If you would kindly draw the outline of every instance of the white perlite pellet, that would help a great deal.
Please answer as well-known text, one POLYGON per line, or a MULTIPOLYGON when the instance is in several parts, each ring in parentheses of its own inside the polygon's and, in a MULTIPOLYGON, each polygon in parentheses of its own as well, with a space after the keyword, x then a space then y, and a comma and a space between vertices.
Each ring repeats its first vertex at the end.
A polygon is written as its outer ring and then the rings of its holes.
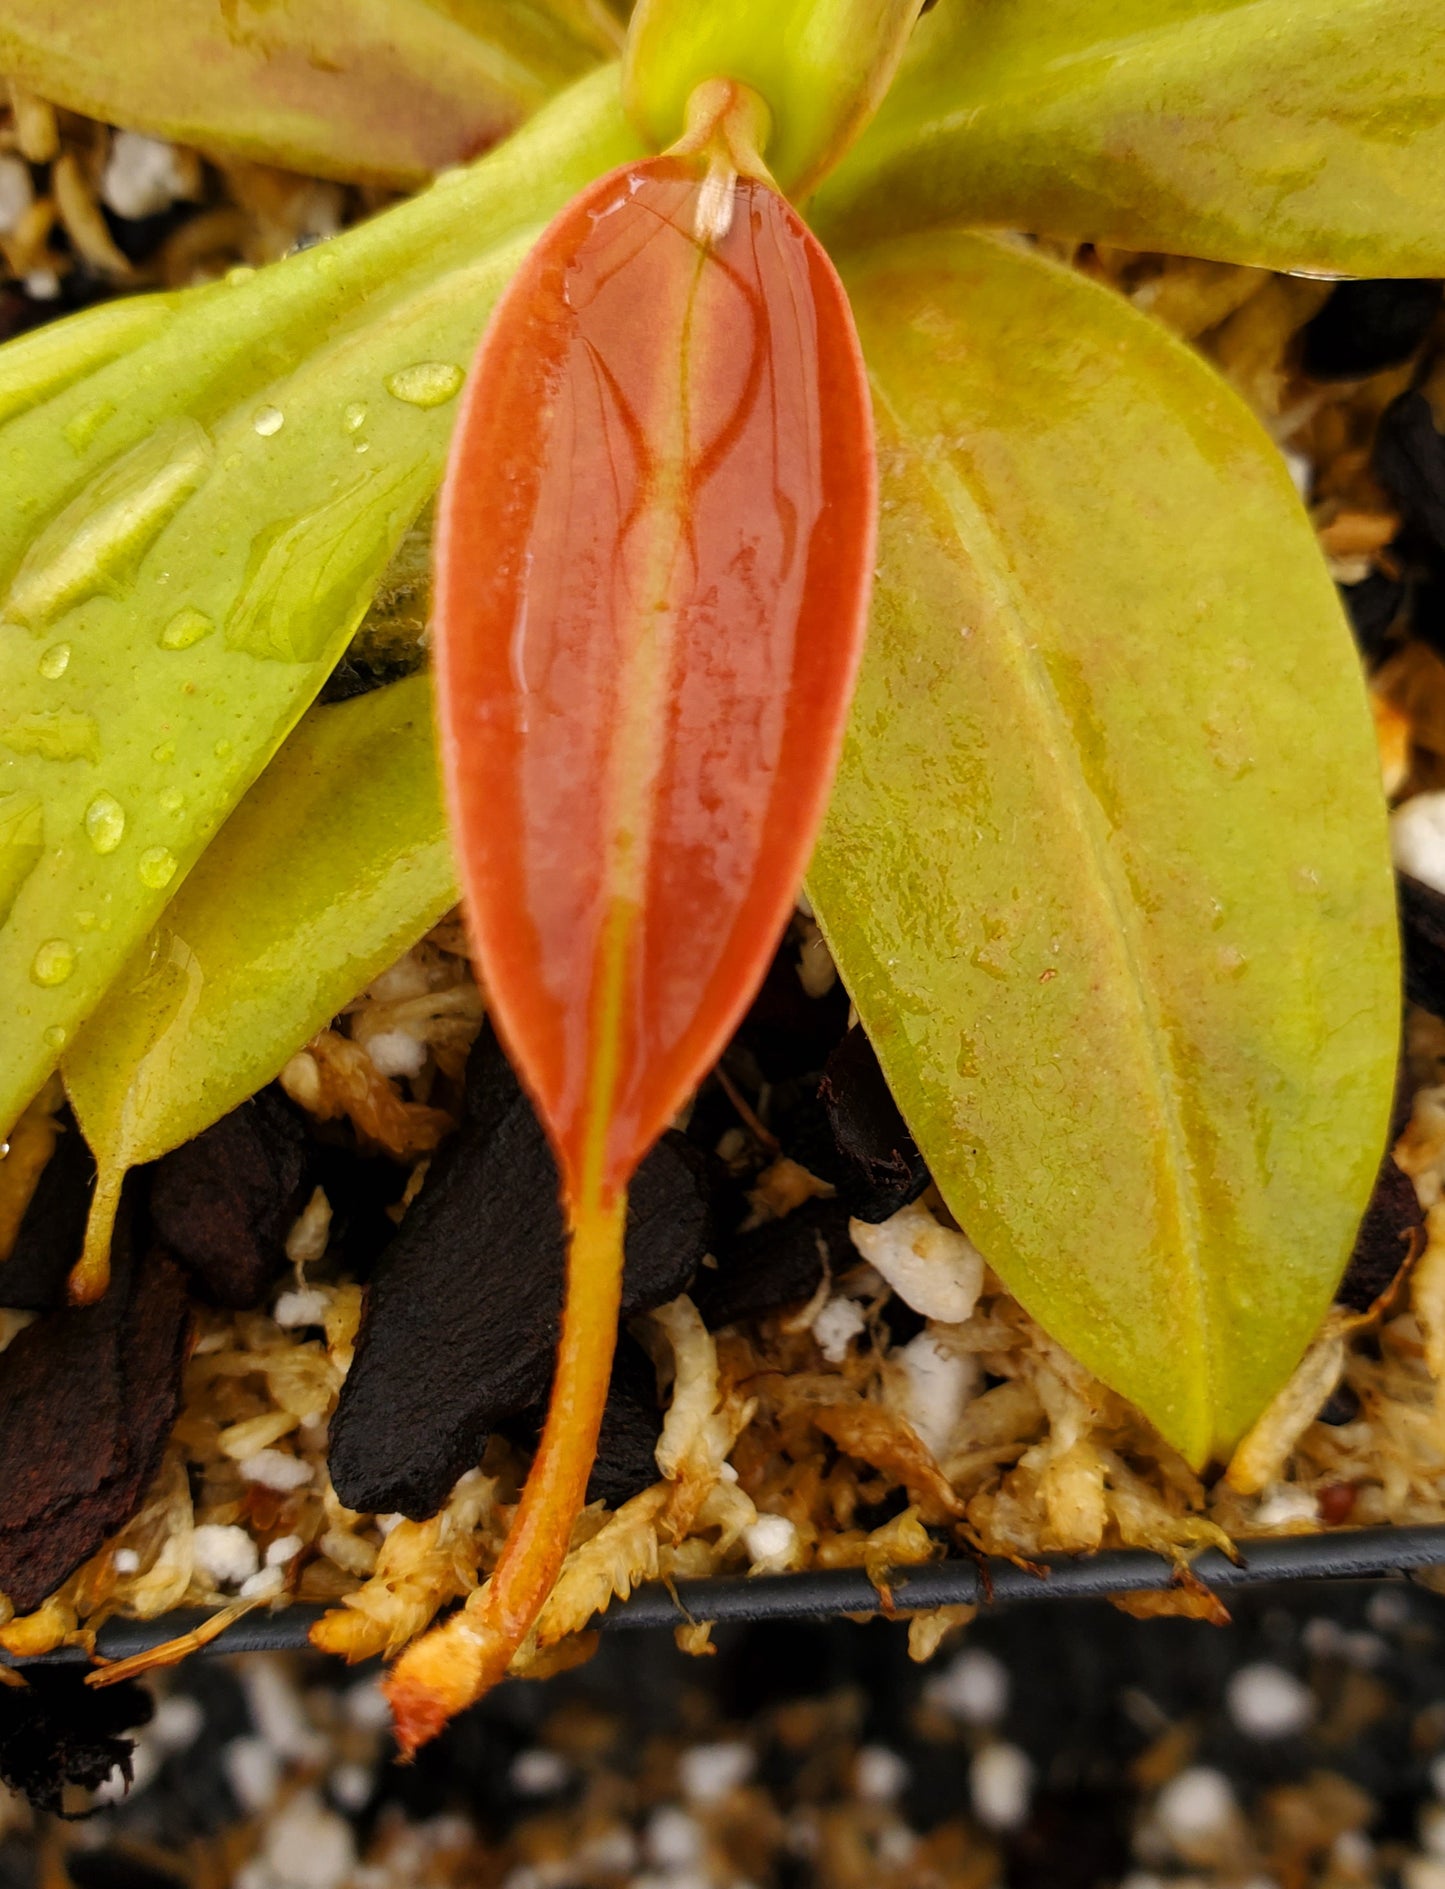
POLYGON ((1308 1725, 1316 1709, 1312 1692, 1297 1677, 1275 1664, 1263 1662, 1242 1667, 1230 1678, 1226 1691, 1226 1704, 1233 1723, 1245 1735, 1262 1741, 1295 1736, 1308 1725))
POLYGON ((186 1693, 174 1693, 158 1702, 149 1730, 156 1744, 167 1753, 187 1750, 200 1737, 205 1725, 204 1712, 198 1701, 186 1693))
POLYGON ((399 1030, 377 1032, 366 1039, 365 1046, 369 1058, 380 1075, 390 1078, 414 1078, 420 1074, 427 1061, 428 1047, 424 1040, 399 1030))
POLYGON ((1026 1753, 1016 1746, 996 1741, 986 1746, 974 1756, 969 1773, 969 1792, 974 1814, 986 1828, 1001 1831, 1019 1828, 1027 1817, 1031 1797, 1034 1769, 1026 1753))
POLYGON ((1445 891, 1445 791, 1415 795, 1398 808, 1391 817, 1391 840, 1394 862, 1399 869, 1439 891, 1445 891))
POLYGON ((556 1794, 565 1788, 571 1775, 571 1766, 561 1754, 536 1746, 518 1753, 509 1767, 509 1782, 513 1790, 523 1797, 543 1797, 556 1794))
POLYGON ((916 1203, 903 1208, 879 1225, 851 1219, 849 1230, 853 1245, 913 1310, 940 1323, 961 1323, 971 1315, 982 1287, 984 1270, 983 1257, 963 1233, 941 1226, 925 1206, 916 1203))
POLYGON ((682 1871, 691 1868, 701 1859, 703 1848, 702 1831, 695 1819, 677 1806, 664 1806, 655 1811, 649 1819, 644 1836, 644 1848, 648 1861, 658 1869, 682 1871))
POLYGON ((244 1529, 234 1525, 202 1524, 192 1534, 192 1551, 196 1567, 218 1586, 238 1585, 257 1571, 259 1556, 256 1544, 244 1529))
POLYGON ((924 1690, 925 1701, 966 1724, 985 1728, 997 1724, 1007 1712, 1010 1693, 1010 1678, 1006 1667, 994 1656, 983 1649, 965 1648, 940 1672, 927 1681, 924 1690))
POLYGON ((1162 1788, 1154 1812, 1165 1837, 1176 1843, 1189 1843, 1223 1834, 1233 1820, 1236 1812, 1235 1798, 1229 1783, 1222 1773, 1209 1767, 1195 1766, 1182 1771, 1162 1788))
POLYGON ((159 214, 188 193, 189 181, 173 145, 128 130, 115 132, 99 190, 105 205, 124 219, 136 220, 159 214))
POLYGON ((936 1458, 943 1457, 980 1382, 981 1368, 975 1357, 957 1352, 932 1331, 924 1330, 893 1354, 893 1363, 902 1377, 901 1413, 936 1458))
POLYGON ((318 1288, 283 1291, 276 1300, 272 1315, 275 1322, 283 1328, 294 1329, 323 1325, 332 1295, 318 1288))
POLYGON ((1319 1521, 1318 1500, 1308 1491, 1290 1484, 1276 1484, 1266 1491, 1257 1508, 1253 1520, 1258 1527, 1265 1528, 1281 1527, 1303 1522, 1313 1524, 1319 1521))
POLYGON ((740 1741, 728 1741, 695 1746, 685 1751, 679 1761, 679 1779, 684 1796, 693 1804, 714 1805, 747 1780, 754 1767, 754 1754, 748 1745, 740 1741))
POLYGON ((793 1557, 798 1539, 796 1525, 786 1517, 764 1513, 743 1529, 743 1543, 751 1559, 753 1573, 784 1571, 793 1557))
POLYGON ((230 1741, 221 1749, 221 1764, 229 1787, 243 1813, 257 1814, 267 1809, 276 1796, 280 1781, 280 1758, 263 1737, 243 1736, 230 1741))
POLYGON ((324 1805, 313 1790, 302 1790, 275 1815, 266 1837, 262 1858, 275 1880, 287 1889, 337 1889, 350 1875, 356 1860, 354 1841, 349 1823, 324 1805))
POLYGON ((911 1774, 910 1767, 901 1755, 886 1746, 869 1745, 859 1748, 854 1764, 854 1790, 861 1800, 873 1803, 890 1803, 896 1800, 907 1787, 911 1774))
POLYGON ((237 1466, 244 1479, 282 1493, 293 1491, 311 1480, 313 1476, 312 1465, 295 1456, 276 1449, 265 1448, 239 1461, 237 1466))
POLYGON ((840 1365, 845 1361, 850 1343, 864 1330, 866 1322, 865 1314, 856 1301, 841 1295, 830 1298, 819 1310, 812 1324, 812 1334, 827 1362, 840 1365))

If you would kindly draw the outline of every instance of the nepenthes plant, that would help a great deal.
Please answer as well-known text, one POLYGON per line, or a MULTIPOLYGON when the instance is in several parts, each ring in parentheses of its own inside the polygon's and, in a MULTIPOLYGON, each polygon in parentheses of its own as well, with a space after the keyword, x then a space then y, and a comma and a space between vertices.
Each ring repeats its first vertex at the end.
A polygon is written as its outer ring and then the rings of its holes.
POLYGON ((1331 1299, 1379 1164, 1391 1108, 1401 996, 1377 750, 1349 631, 1284 461, 1237 395, 1180 341, 1028 239, 1068 237, 1314 274, 1445 275, 1445 8, 1439 1, 1137 0, 640 0, 616 62, 592 66, 622 29, 603 8, 389 1, 339 21, 320 8, 237 9, 166 0, 152 33, 196 48, 205 84, 178 106, 141 48, 112 71, 97 52, 108 11, 17 0, 0 23, 0 65, 78 107, 322 171, 432 185, 370 221, 268 269, 83 314, 0 350, 0 989, 7 1014, 0 1115, 13 1124, 58 1067, 101 1172, 74 1297, 103 1293, 122 1180, 248 1098, 462 893, 488 1008, 553 1140, 572 1234, 567 1306, 550 1416, 505 1555, 463 1610, 404 1655, 390 1685, 404 1743, 414 1744, 505 1672, 551 1588, 582 1500, 615 1336, 628 1177, 713 1062, 754 991, 801 881, 894 1094, 950 1210, 1028 1311, 1197 1467, 1225 1457, 1293 1368, 1331 1299), (418 677, 340 706, 311 706, 437 489, 434 685, 418 677))

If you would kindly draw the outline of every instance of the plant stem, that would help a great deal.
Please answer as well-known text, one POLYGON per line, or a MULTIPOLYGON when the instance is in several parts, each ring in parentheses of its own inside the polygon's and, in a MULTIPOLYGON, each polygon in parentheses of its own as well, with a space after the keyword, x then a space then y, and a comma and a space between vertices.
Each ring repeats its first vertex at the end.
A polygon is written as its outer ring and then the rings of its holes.
POLYGON ((608 1197, 590 1188, 586 1197, 571 1207, 567 1283, 555 1377, 543 1434, 502 1554, 489 1580, 471 1596, 463 1610, 408 1649, 385 1682, 402 1754, 408 1755, 503 1678, 551 1592, 567 1553, 574 1523, 583 1505, 608 1389, 621 1299, 626 1199, 623 1191, 608 1197))

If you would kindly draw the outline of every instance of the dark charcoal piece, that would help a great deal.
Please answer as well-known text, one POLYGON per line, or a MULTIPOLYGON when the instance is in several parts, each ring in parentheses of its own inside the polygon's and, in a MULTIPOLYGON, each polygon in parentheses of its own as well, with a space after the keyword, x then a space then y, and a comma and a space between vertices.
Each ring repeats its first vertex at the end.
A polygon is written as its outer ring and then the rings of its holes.
POLYGON ((1396 877, 1403 945, 1406 994, 1410 1001, 1436 1016, 1445 1016, 1445 894, 1403 872, 1396 877))
POLYGON ((1360 378, 1407 361, 1424 340, 1441 306, 1442 286, 1437 280, 1375 279, 1340 283, 1304 330, 1301 365, 1306 375, 1323 380, 1360 378))
POLYGON ((152 1171, 150 1214, 156 1234, 212 1300, 231 1309, 251 1309, 260 1303, 285 1264, 285 1236, 301 1205, 305 1184, 306 1146, 300 1118, 283 1094, 269 1087, 157 1163, 152 1171))
POLYGON ((1337 1301, 1356 1311, 1366 1312, 1389 1286, 1413 1247, 1424 1218, 1412 1183, 1387 1151, 1381 1164, 1372 1197, 1361 1224, 1351 1259, 1336 1295, 1337 1301))
POLYGON ((1384 654, 1390 632, 1405 605, 1406 585, 1378 570, 1356 584, 1339 586, 1339 593, 1349 615, 1357 646, 1362 654, 1371 661, 1379 660, 1384 654))
POLYGON ((849 1211, 838 1199, 813 1199, 780 1220, 771 1221, 737 1237, 719 1259, 717 1269, 702 1268, 693 1285, 692 1296, 709 1330, 808 1299, 822 1280, 825 1261, 834 1274, 844 1271, 858 1259, 848 1234, 849 1211))
POLYGON ((785 937, 735 1039, 753 1056, 762 1076, 771 1083, 819 1071, 846 1028, 849 1000, 840 980, 823 998, 809 997, 798 976, 796 943, 785 937))
POLYGON ((1412 391, 1401 396, 1386 409, 1379 426, 1374 455, 1374 472, 1398 504, 1408 523, 1433 542, 1437 549, 1445 551, 1445 437, 1437 427, 1430 404, 1421 393, 1412 391))
POLYGON ((307 1150, 307 1185, 321 1185, 334 1211, 329 1234, 329 1247, 341 1254, 347 1271, 356 1279, 368 1279, 382 1251, 396 1238, 397 1224, 386 1211, 400 1200, 409 1177, 408 1168, 396 1162, 360 1152, 348 1132, 327 1123, 319 1133, 337 1132, 348 1138, 335 1142, 312 1139, 307 1150))
POLYGON ((159 1251, 137 1265, 131 1258, 127 1228, 121 1223, 115 1240, 111 1289, 96 1306, 50 1312, 20 1334, 0 1357, 0 1586, 19 1613, 31 1611, 133 1514, 157 1468, 178 1409, 190 1315, 181 1274, 159 1251))
POLYGON ((855 1024, 829 1058, 819 1087, 838 1147, 855 1169, 856 1181, 840 1189, 854 1216, 870 1223, 880 1223, 917 1198, 929 1186, 929 1171, 894 1101, 872 1047, 861 1027, 855 1024))
MULTIPOLYGON (((466 1116, 458 1133, 442 1149, 398 1236, 377 1264, 352 1366, 331 1429, 330 1465, 334 1487, 348 1507, 426 1517, 437 1510, 457 1477, 480 1458, 487 1436, 506 1419, 540 1400, 550 1380, 564 1294, 565 1244, 555 1165, 543 1132, 493 1033, 487 1029, 468 1058, 466 1116)), ((682 1136, 668 1133, 643 1163, 631 1187, 622 1316, 668 1301, 686 1287, 712 1239, 705 1159, 682 1136)))
POLYGON ((613 1509, 658 1480, 655 1450, 662 1425, 655 1371, 651 1360, 637 1341, 624 1332, 619 1339, 597 1451, 587 1491, 588 1502, 603 1501, 613 1509))
MULTIPOLYGON (((603 1501, 613 1510, 659 1479, 654 1450, 662 1428, 655 1369, 645 1350, 625 1331, 619 1337, 595 1460, 587 1489, 587 1502, 603 1501)), ((501 1426, 503 1433, 529 1452, 536 1448, 545 1414, 545 1400, 501 1426)))
POLYGON ((96 1173, 94 1160, 68 1109, 61 1115, 62 1130, 53 1153, 42 1172, 9 1257, 0 1264, 0 1305, 37 1311, 62 1307, 67 1303, 66 1286, 69 1273, 79 1257, 96 1173))
POLYGON ((98 1690, 86 1686, 84 1669, 31 1667, 25 1688, 0 1687, 0 1779, 13 1790, 23 1793, 35 1808, 66 1816, 71 1814, 63 1803, 66 1786, 92 1791, 104 1782, 118 1764, 129 1782, 134 1744, 121 1734, 149 1722, 153 1707, 146 1690, 133 1681, 98 1690))

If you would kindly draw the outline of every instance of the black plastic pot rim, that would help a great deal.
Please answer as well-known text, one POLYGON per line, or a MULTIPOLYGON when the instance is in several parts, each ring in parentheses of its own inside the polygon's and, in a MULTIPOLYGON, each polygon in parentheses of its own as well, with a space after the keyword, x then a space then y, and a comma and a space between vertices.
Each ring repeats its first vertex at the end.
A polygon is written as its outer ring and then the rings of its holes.
MULTIPOLYGON (((650 1584, 598 1617, 593 1625, 610 1631, 698 1624, 797 1620, 856 1615, 903 1615, 944 1606, 1036 1603, 1168 1590, 1176 1581, 1172 1563, 1146 1550, 1118 1550, 1042 1563, 1040 1573, 997 1559, 981 1565, 958 1557, 897 1571, 889 1577, 887 1600, 862 1569, 838 1569, 753 1577, 722 1577, 670 1586, 650 1584)), ((1237 1564, 1213 1548, 1192 1559, 1191 1571, 1213 1590, 1225 1591, 1302 1581, 1376 1579, 1445 1564, 1445 1523, 1256 1539, 1239 1543, 1237 1564)), ((328 1608, 297 1603, 243 1617, 205 1646, 208 1653, 304 1650, 310 1627, 328 1608)), ((202 1624, 211 1616, 205 1610, 183 1610, 146 1621, 111 1619, 97 1633, 96 1650, 102 1659, 117 1660, 148 1652, 202 1624)), ((9 1664, 81 1663, 89 1658, 82 1648, 70 1647, 9 1664)))

